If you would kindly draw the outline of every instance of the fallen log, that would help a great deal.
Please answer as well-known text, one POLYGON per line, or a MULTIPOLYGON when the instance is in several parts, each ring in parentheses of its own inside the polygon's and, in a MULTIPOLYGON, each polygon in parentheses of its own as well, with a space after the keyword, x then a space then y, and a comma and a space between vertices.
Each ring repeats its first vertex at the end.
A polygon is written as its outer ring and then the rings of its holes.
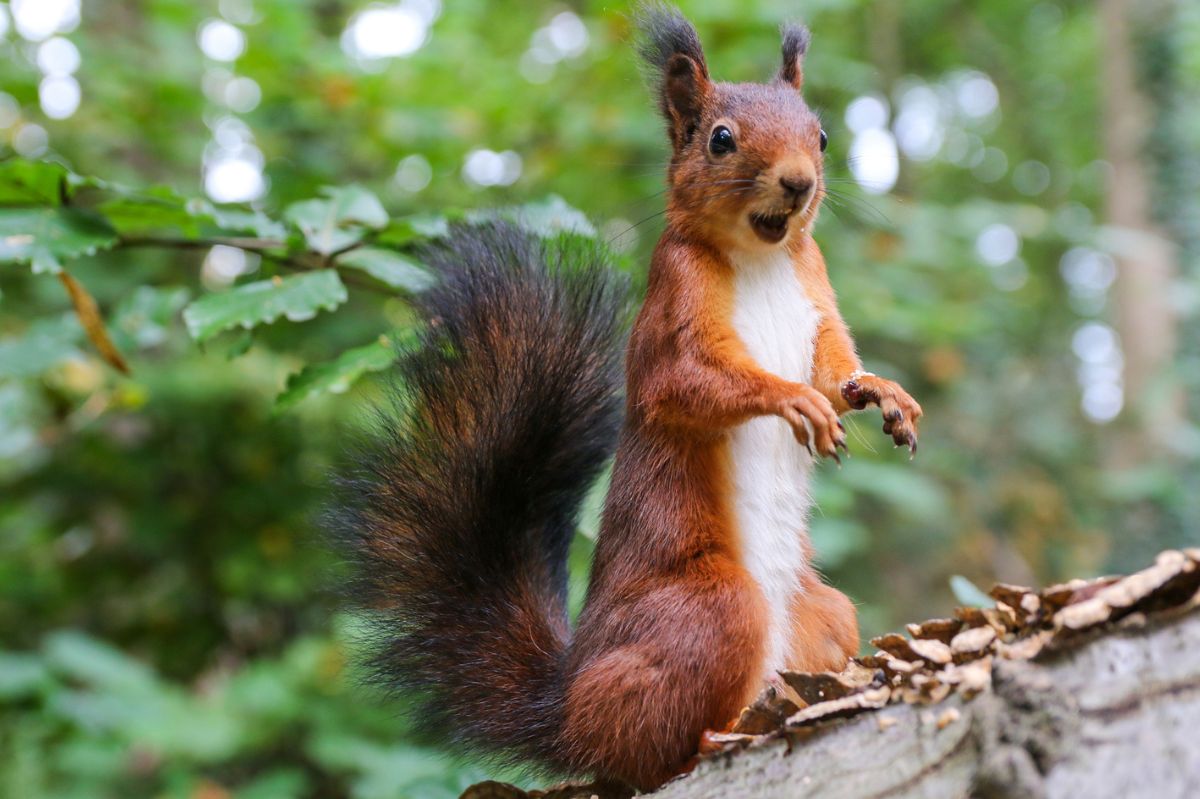
MULTIPOLYGON (((1129 576, 1074 581, 1039 591, 1001 584, 992 590, 993 608, 959 608, 952 617, 907 626, 908 635, 891 634, 874 639, 876 654, 856 659, 840 674, 783 673, 787 692, 768 691, 745 710, 734 730, 717 738, 723 749, 653 794, 658 799, 713 799, 729 797, 843 799, 922 797, 1000 799, 1134 797, 1191 799, 1200 793, 1200 550, 1162 552, 1153 566, 1129 576)), ((571 785, 530 793, 487 782, 464 793, 464 799, 541 797, 567 799, 617 796, 596 786, 571 785)))

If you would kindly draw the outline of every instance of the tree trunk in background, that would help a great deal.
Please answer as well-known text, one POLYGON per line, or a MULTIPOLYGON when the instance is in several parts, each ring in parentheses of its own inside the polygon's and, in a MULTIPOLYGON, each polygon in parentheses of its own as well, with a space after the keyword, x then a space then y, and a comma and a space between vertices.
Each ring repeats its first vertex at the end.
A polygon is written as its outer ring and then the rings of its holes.
POLYGON ((1169 370, 1175 360, 1177 345, 1177 319, 1171 300, 1176 271, 1174 244, 1153 218, 1152 201, 1153 180, 1146 145, 1156 109, 1139 88, 1134 38, 1140 19, 1149 22, 1150 11, 1163 9, 1163 4, 1141 0, 1099 0, 1102 45, 1100 70, 1103 100, 1103 142, 1105 157, 1111 166, 1107 190, 1106 222, 1113 230, 1110 246, 1119 266, 1114 289, 1115 321, 1124 353, 1124 385, 1127 422, 1112 451, 1114 467, 1132 466, 1160 458, 1173 430, 1177 430, 1184 417, 1183 394, 1170 381, 1169 370))

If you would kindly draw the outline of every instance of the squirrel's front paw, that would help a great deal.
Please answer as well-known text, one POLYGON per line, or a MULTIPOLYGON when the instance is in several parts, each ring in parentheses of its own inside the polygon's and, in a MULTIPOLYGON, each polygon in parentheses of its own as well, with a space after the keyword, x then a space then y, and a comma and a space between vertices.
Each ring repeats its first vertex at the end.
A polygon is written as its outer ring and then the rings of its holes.
POLYGON ((800 392, 781 401, 775 412, 789 423, 798 442, 814 454, 818 453, 835 459, 840 463, 838 448, 846 449, 845 431, 834 408, 827 398, 815 389, 805 386, 800 392))
POLYGON ((853 409, 862 409, 871 404, 879 406, 884 420, 883 431, 892 437, 896 446, 907 446, 912 454, 916 453, 918 437, 917 433, 918 423, 923 413, 919 404, 896 382, 868 373, 855 375, 842 386, 842 396, 853 409))

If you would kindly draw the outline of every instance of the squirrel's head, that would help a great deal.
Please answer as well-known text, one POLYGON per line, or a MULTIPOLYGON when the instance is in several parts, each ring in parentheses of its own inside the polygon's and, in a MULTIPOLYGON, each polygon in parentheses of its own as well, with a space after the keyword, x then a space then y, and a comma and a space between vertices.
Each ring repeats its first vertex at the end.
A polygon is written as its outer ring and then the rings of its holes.
POLYGON ((675 9, 655 4, 642 7, 639 13, 640 53, 652 70, 658 88, 660 109, 666 120, 672 148, 668 178, 670 185, 669 213, 672 222, 723 246, 762 247, 784 246, 811 226, 824 191, 822 160, 827 138, 817 117, 802 100, 803 62, 810 35, 803 26, 784 25, 781 69, 769 84, 712 82, 696 29, 675 9))

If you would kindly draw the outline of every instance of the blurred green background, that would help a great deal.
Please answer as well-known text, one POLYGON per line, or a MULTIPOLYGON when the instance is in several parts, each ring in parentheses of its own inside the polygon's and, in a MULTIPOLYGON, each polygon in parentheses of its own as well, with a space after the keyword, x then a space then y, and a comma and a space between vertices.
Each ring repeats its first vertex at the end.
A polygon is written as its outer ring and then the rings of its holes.
MULTIPOLYGON (((626 3, 439 0, 12 0, 0 3, 0 158, 44 161, 151 193, 70 181, 43 164, 52 191, 0 194, 0 362, 0 795, 15 797, 450 797, 489 771, 443 758, 407 740, 399 706, 362 685, 353 665, 353 620, 338 612, 338 567, 315 534, 329 474, 381 391, 391 339, 409 324, 403 294, 422 274, 403 254, 446 215, 532 203, 532 214, 606 240, 639 284, 660 225, 665 139, 631 52, 626 3), (84 336, 54 268, 20 265, 27 206, 58 214, 69 192, 73 207, 104 216, 99 253, 57 251, 63 266, 92 293, 132 374, 108 366, 84 336), (346 298, 331 289, 293 315, 312 319, 190 334, 181 313, 228 312, 232 286, 285 277, 299 263, 345 277, 346 298), (376 245, 368 264, 315 259, 310 214, 334 214, 335 234, 376 245), (235 224, 207 203, 246 202, 264 214, 235 224), (328 185, 359 187, 301 207, 328 185), (364 212, 336 216, 340 201, 364 212)), ((698 0, 681 4, 700 29, 716 77, 761 80, 778 68, 777 23, 802 18, 814 30, 805 94, 828 130, 831 197, 815 232, 868 368, 900 380, 926 407, 919 457, 911 464, 878 429, 877 413, 855 416, 846 467, 821 469, 813 531, 823 571, 860 604, 865 637, 951 609, 950 577, 1032 583, 1138 568, 1162 548, 1198 541, 1200 436, 1195 425, 1200 370, 1200 5, 1184 0, 922 0, 698 0)), ((577 597, 596 524, 592 501, 574 554, 577 597)))

